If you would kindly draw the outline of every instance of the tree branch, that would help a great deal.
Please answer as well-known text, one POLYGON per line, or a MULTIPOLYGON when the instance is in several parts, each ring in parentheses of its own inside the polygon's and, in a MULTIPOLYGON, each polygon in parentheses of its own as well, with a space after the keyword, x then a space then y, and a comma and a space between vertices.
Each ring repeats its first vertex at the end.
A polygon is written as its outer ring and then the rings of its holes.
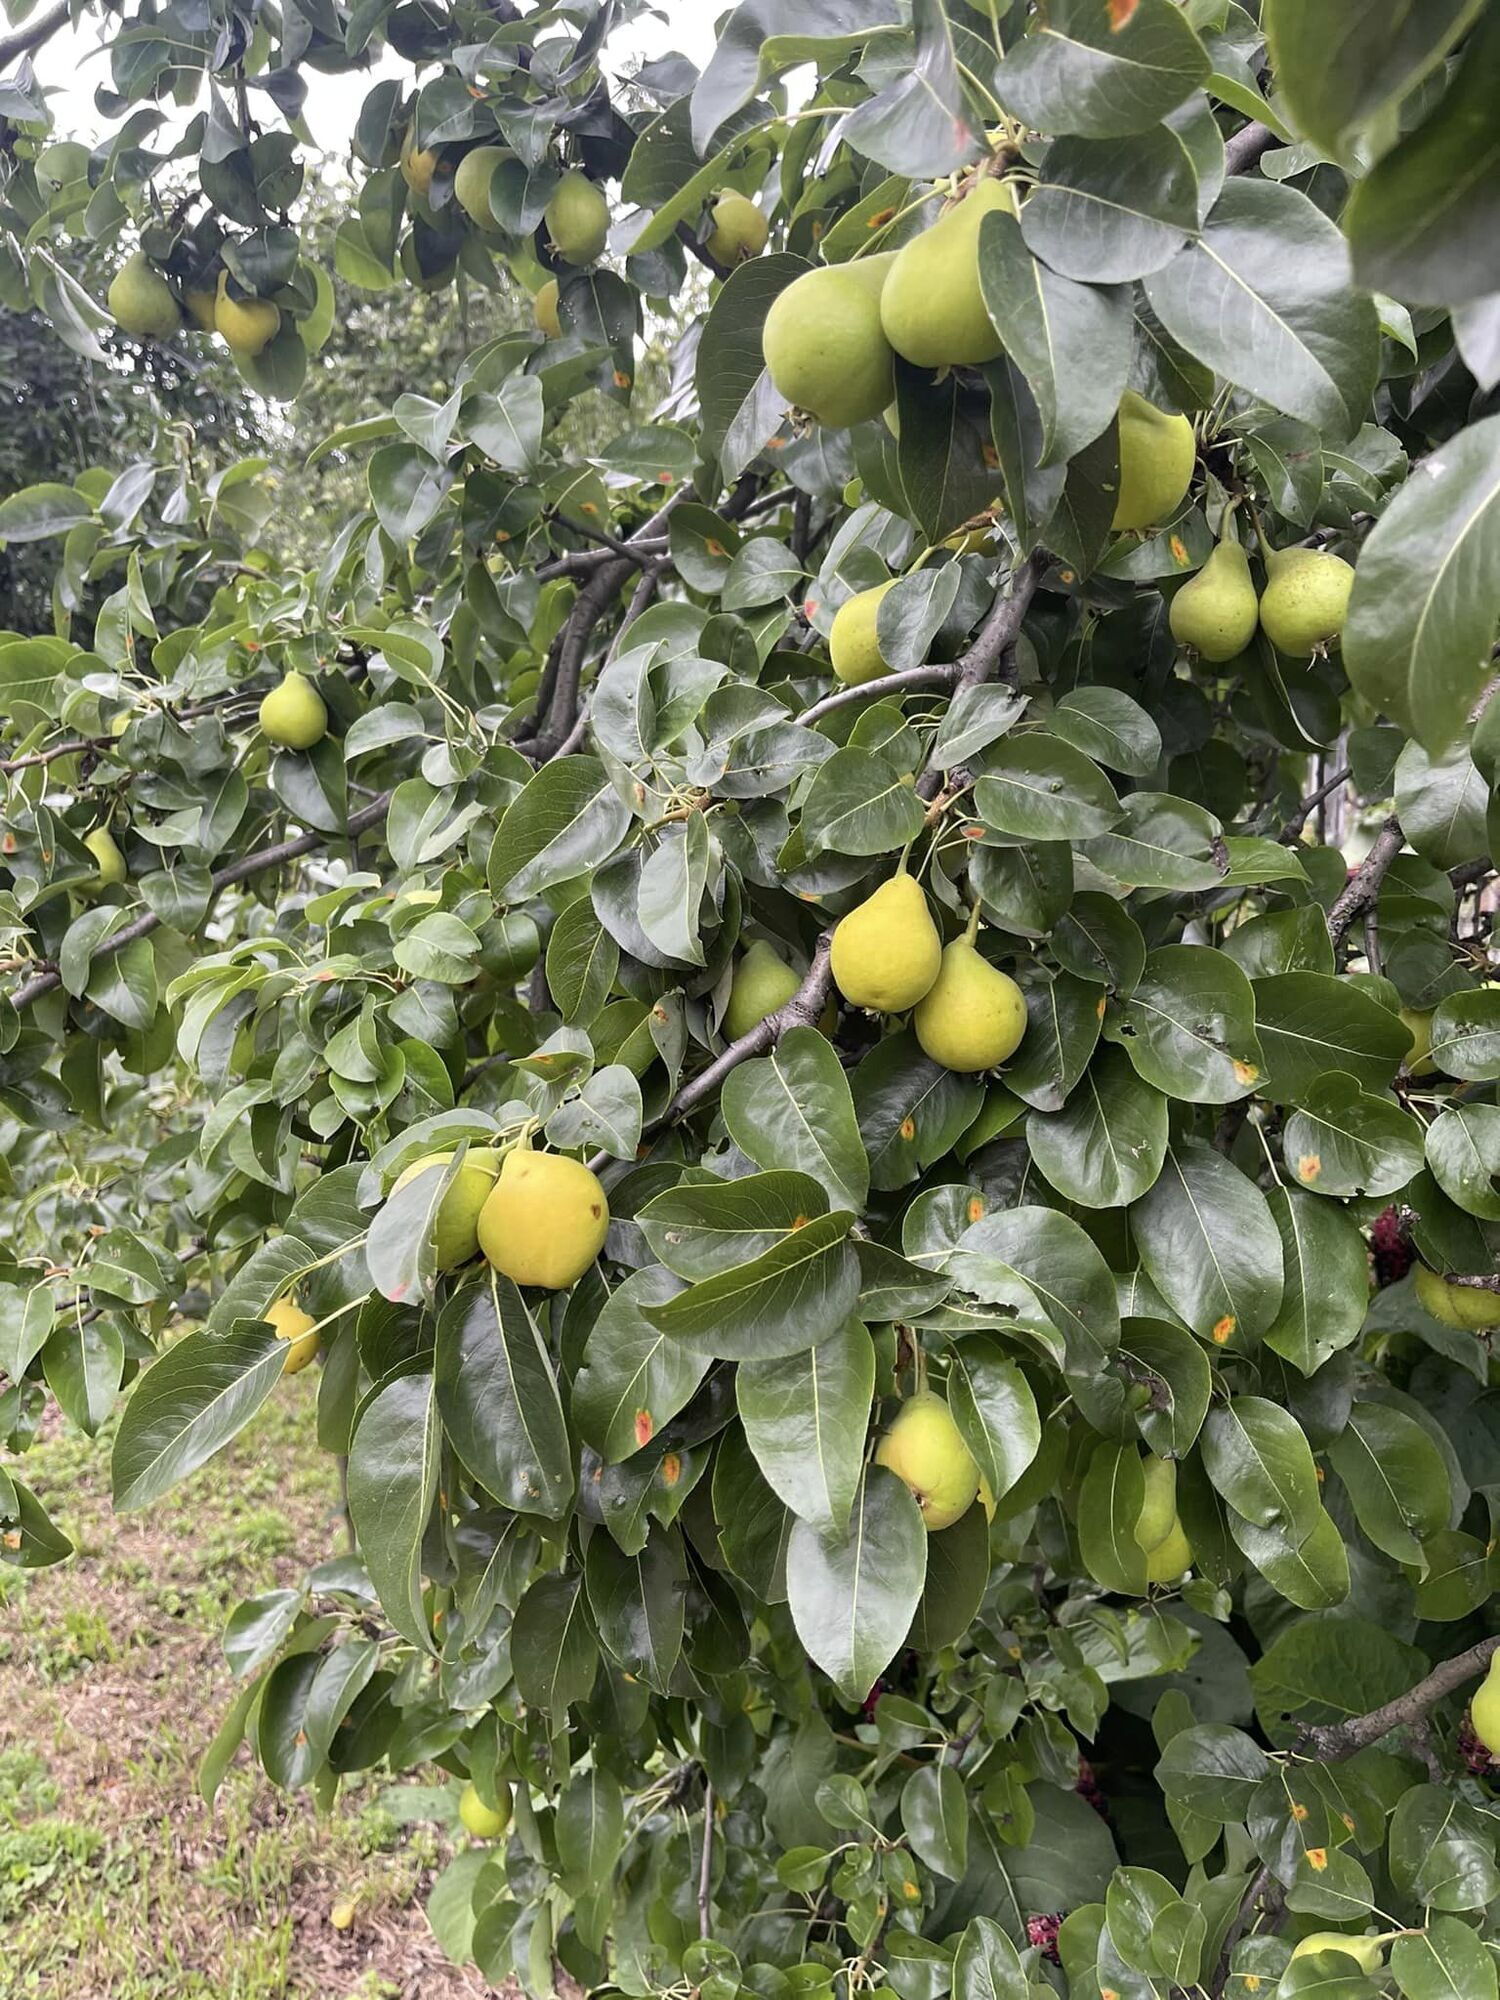
POLYGON ((0 41, 0 70, 16 59, 33 53, 47 42, 68 22, 70 14, 69 0, 58 0, 58 4, 33 22, 0 41))
POLYGON ((1402 848, 1404 837, 1399 818, 1393 813, 1387 817, 1368 854, 1328 912, 1326 921, 1330 939, 1336 950, 1353 922, 1377 899, 1382 881, 1402 848))
POLYGON ((1298 808, 1286 821, 1277 838, 1283 844, 1296 844, 1308 819, 1318 807, 1352 777, 1352 768, 1346 765, 1319 787, 1302 800, 1298 808))
MULTIPOLYGON (((391 794, 386 791, 349 817, 346 827, 338 834, 310 831, 253 852, 215 872, 211 881, 211 894, 323 847, 336 838, 353 838, 385 817, 391 794)), ((114 956, 132 942, 159 929, 162 920, 149 910, 107 938, 92 955, 95 962, 114 956)), ((61 982, 56 968, 48 968, 27 981, 10 997, 18 1011, 57 988, 61 982)))
POLYGON ((1438 1665, 1429 1675, 1398 1697, 1369 1712, 1338 1724, 1314 1727, 1305 1731, 1296 1748, 1323 1761, 1337 1762, 1349 1758, 1399 1727, 1419 1721, 1436 1703, 1485 1671, 1500 1646, 1499 1634, 1486 1639, 1438 1665))
POLYGON ((772 1012, 731 1045, 695 1078, 681 1088, 656 1124, 674 1124, 715 1093, 727 1075, 743 1061, 768 1049, 794 1027, 815 1025, 827 1002, 832 984, 830 957, 832 930, 820 936, 807 974, 799 988, 781 1008, 772 1012))
POLYGON ((791 719, 809 725, 833 712, 859 701, 917 689, 951 687, 958 673, 958 662, 923 665, 887 674, 855 685, 843 687, 819 699, 791 719))
POLYGON ((705 1783, 703 1804, 704 1822, 700 1868, 697 1890, 697 1904, 700 1938, 707 1939, 711 1934, 711 1877, 713 1844, 715 1799, 712 1783, 705 1783))
MULTIPOLYGON (((1012 574, 1010 591, 998 597, 978 635, 958 661, 952 689, 955 697, 970 687, 988 682, 999 672, 1016 640, 1040 578, 1043 558, 1036 550, 1012 574)), ((917 796, 931 803, 942 788, 943 773, 936 768, 925 771, 916 784, 917 796)))
POLYGON ((1282 143, 1274 132, 1265 124, 1252 121, 1225 141, 1225 170, 1228 175, 1238 175, 1250 171, 1270 148, 1282 143))

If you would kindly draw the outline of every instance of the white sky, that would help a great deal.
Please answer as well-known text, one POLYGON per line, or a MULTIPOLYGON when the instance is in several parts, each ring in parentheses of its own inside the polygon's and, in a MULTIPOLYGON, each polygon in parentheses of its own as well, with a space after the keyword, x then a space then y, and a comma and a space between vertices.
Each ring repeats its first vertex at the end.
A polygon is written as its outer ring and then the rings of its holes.
MULTIPOLYGON (((112 127, 95 109, 94 89, 109 80, 107 57, 101 53, 98 26, 86 17, 82 25, 64 30, 34 58, 35 73, 49 93, 58 135, 97 144, 112 127)), ((613 35, 608 45, 610 71, 629 74, 639 63, 675 49, 702 67, 714 46, 714 22, 721 9, 710 0, 658 0, 658 12, 613 35)), ((386 52, 372 68, 331 77, 304 66, 302 73, 309 90, 303 118, 325 151, 335 154, 345 151, 360 107, 371 86, 383 75, 411 75, 410 67, 386 52)), ((274 128, 280 119, 263 93, 254 93, 252 101, 257 119, 274 128)), ((166 105, 169 120, 180 126, 194 113, 166 105)))

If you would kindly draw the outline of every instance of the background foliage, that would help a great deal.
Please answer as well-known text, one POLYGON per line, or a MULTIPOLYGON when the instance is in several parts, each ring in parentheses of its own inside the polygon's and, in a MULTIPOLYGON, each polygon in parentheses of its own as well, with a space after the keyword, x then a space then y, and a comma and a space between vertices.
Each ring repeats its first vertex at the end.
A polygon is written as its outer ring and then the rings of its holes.
POLYGON ((1400 14, 1366 0, 741 1, 701 75, 677 56, 621 74, 631 6, 169 5, 109 12, 108 141, 62 154, 28 58, 66 16, 17 9, 0 53, 0 291, 27 355, 47 322, 57 432, 0 507, 6 562, 27 565, 0 645, 5 801, 0 850, 0 1112, 12 1226, 0 1276, 0 1555, 28 1567, 71 1553, 24 1474, 49 1398, 91 1433, 121 1397, 115 1502, 145 1507, 251 1423, 288 1359, 265 1312, 291 1289, 321 1326, 318 1443, 344 1455, 359 1553, 239 1606, 224 1641, 242 1691, 203 1765, 209 1798, 243 1740, 275 1784, 333 1795, 347 1771, 435 1763, 516 1812, 509 1841, 466 1849, 433 1894, 437 1934, 492 1978, 785 1999, 887 1982, 911 2000, 1199 1993, 1494 1995, 1497 1852, 1488 1755, 1463 1718, 1492 1628, 1500 1005, 1488 958, 1498 724, 1486 706, 1500 587, 1500 294, 1491 135, 1500 7, 1460 0, 1400 14), (799 273, 912 239, 960 173, 987 154, 1025 198, 978 239, 996 361, 939 372, 897 364, 893 417, 838 430, 798 424, 761 366, 760 325, 799 273), (903 1021, 841 1007, 825 1035, 829 934, 902 855, 950 939, 977 903, 983 951, 1025 990, 1028 1032, 1000 1079, 943 1069, 903 1021), (604 1256, 568 1291, 522 1291, 487 1266, 438 1271, 432 1222, 460 1162, 391 1191, 420 1156, 526 1138, 596 1164, 612 1213, 604 1256), (1337 552, 1357 570, 1342 645, 1196 659, 1173 641, 1169 607, 1229 516, 1284 547, 1337 552), (138 247, 180 298, 219 278, 281 315, 237 387, 196 329, 133 345, 109 330, 100 276, 138 247), (934 1536, 872 1440, 913 1386, 941 1387, 993 1500, 934 1536), (1112 534, 1126 388, 1194 424, 1192 488, 1153 533, 1112 534), (404 65, 365 99, 347 197, 307 199, 303 69, 353 69, 384 48, 404 65), (897 577, 877 625, 887 675, 851 690, 831 679, 825 641, 846 598, 897 577), (265 454, 216 448, 316 411, 328 427, 309 461, 340 476, 277 507, 265 454), (560 263, 542 216, 565 166, 609 189, 604 260, 560 263), (738 952, 759 938, 796 969, 796 996, 727 1046, 721 1029, 738 952), (1152 1583, 1137 1533, 1151 1464, 1170 1462, 1192 1569, 1152 1583), (259 700, 289 670, 314 678, 332 728, 305 752, 266 740, 259 700), (710 202, 726 187, 755 197, 773 232, 765 256, 715 269, 710 202), (77 417, 76 363, 149 419, 108 467, 77 417), (1371 846, 1355 870, 1317 831, 1339 796, 1369 805, 1371 846), (478 218, 455 199, 455 170, 479 142, 502 148, 478 218), (1373 1966, 1293 1943, 1328 1929, 1379 1935, 1373 1966), (556 337, 516 306, 558 279, 556 337), (126 865, 109 883, 83 839, 105 826, 126 865))

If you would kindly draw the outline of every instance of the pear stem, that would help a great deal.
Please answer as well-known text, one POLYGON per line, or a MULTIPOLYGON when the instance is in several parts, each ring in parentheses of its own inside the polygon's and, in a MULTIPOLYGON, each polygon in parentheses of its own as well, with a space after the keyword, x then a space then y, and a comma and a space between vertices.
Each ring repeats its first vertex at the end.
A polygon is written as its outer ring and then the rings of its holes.
POLYGON ((980 923, 981 913, 980 903, 976 900, 971 907, 963 937, 963 941, 971 946, 975 943, 980 923))
POLYGON ((1228 497, 1221 513, 1217 539, 1221 544, 1225 541, 1230 522, 1231 516, 1239 505, 1242 497, 1237 495, 1228 497))
POLYGON ((1268 543, 1259 512, 1252 501, 1247 501, 1248 509, 1262 557, 1268 568, 1273 552, 1268 543))
POLYGON ((895 873, 896 878, 905 875, 910 871, 908 865, 913 846, 920 834, 920 829, 918 834, 914 834, 901 851, 895 873))

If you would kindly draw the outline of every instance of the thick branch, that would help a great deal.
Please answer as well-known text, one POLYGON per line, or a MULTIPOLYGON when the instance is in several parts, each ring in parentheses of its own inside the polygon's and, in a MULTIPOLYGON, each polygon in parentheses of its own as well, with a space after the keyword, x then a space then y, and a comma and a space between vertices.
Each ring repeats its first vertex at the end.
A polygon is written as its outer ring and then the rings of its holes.
POLYGON ((1257 164, 1265 152, 1281 142, 1267 125, 1252 121, 1225 141, 1225 166, 1227 174, 1234 175, 1248 172, 1257 164))
POLYGON ((829 998, 832 982, 830 959, 832 930, 820 936, 807 974, 798 990, 780 1009, 775 1010, 727 1048, 705 1070, 681 1088, 658 1123, 668 1124, 677 1122, 716 1092, 727 1075, 747 1058, 764 1052, 794 1027, 815 1025, 829 998))
POLYGON ((1300 1751, 1324 1761, 1344 1761, 1396 1729, 1419 1721, 1441 1700, 1484 1672, 1500 1646, 1500 1636, 1492 1636, 1438 1665, 1427 1677, 1389 1703, 1342 1723, 1310 1728, 1297 1746, 1300 1751))
MULTIPOLYGON (((253 852, 215 872, 210 885, 213 893, 325 846, 334 838, 353 838, 385 817, 391 794, 386 791, 351 816, 340 835, 311 831, 253 852)), ((93 955, 96 961, 114 956, 131 943, 160 927, 160 918, 148 911, 108 937, 93 955)), ((58 971, 48 968, 24 983, 10 998, 18 1011, 60 986, 58 971)))
POLYGON ((1388 816, 1368 854, 1328 912, 1326 921, 1330 939, 1336 950, 1354 921, 1375 902, 1384 878, 1403 846, 1404 836, 1398 816, 1388 816))
POLYGON ((69 0, 58 0, 58 4, 35 20, 12 35, 0 40, 0 70, 16 59, 33 53, 53 37, 69 21, 70 9, 69 0))
POLYGON ((897 693, 922 689, 951 687, 957 677, 958 662, 923 665, 890 673, 862 683, 843 687, 817 700, 793 719, 802 723, 811 724, 844 707, 869 698, 884 698, 897 693))
MULTIPOLYGON (((1010 591, 998 598, 972 644, 959 659, 953 685, 955 697, 971 687, 990 681, 1000 670, 1016 640, 1040 578, 1042 563, 1041 552, 1035 552, 1012 574, 1010 591)), ((917 781, 917 796, 930 802, 942 788, 942 772, 931 768, 917 781)))

